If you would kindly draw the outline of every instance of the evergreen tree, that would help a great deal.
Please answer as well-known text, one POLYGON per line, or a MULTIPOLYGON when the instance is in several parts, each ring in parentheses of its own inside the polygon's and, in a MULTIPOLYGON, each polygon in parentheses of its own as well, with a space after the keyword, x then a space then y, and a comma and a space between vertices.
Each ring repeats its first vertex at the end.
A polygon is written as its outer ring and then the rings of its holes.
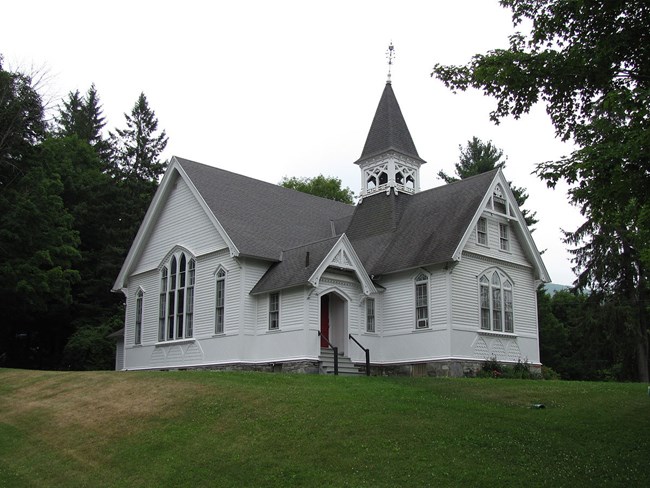
POLYGON ((70 332, 68 310, 72 300, 72 286, 80 280, 76 266, 80 258, 78 233, 73 229, 73 218, 66 210, 62 200, 63 186, 59 175, 37 161, 32 161, 30 170, 0 194, 0 294, 3 300, 3 312, 0 318, 0 364, 16 367, 57 367, 61 351, 70 332))
POLYGON ((107 163, 110 156, 110 143, 102 137, 102 131, 105 126, 105 122, 99 96, 93 83, 85 96, 81 97, 78 90, 69 93, 67 100, 63 101, 58 114, 55 118, 58 125, 57 134, 62 137, 75 135, 95 149, 100 158, 107 163))
POLYGON ((157 135, 158 123, 154 111, 150 109, 145 94, 141 93, 130 114, 125 114, 126 124, 126 129, 116 129, 116 134, 110 133, 114 149, 114 171, 119 178, 136 178, 140 180, 149 182, 156 181, 162 176, 166 167, 166 162, 160 161, 160 156, 166 147, 168 139, 164 130, 157 135))
MULTIPOLYGON (((490 171, 496 168, 505 168, 506 161, 507 157, 504 157, 502 149, 498 148, 490 141, 486 143, 474 136, 465 147, 459 144, 460 155, 459 162, 455 163, 455 172, 456 176, 450 176, 442 170, 438 172, 437 176, 448 184, 458 180, 463 179, 479 174, 490 171)), ((517 203, 521 210, 527 225, 530 228, 539 221, 535 218, 536 212, 531 212, 523 207, 528 198, 525 188, 513 186, 510 182, 510 186, 517 203)))
POLYGON ((530 26, 529 34, 517 33, 510 37, 510 47, 477 55, 465 66, 435 66, 433 74, 453 89, 478 88, 497 99, 497 107, 490 117, 495 121, 509 115, 518 117, 529 111, 533 104, 543 101, 559 137, 565 140, 572 139, 578 147, 572 154, 559 160, 539 164, 537 174, 553 188, 559 180, 568 183, 571 202, 578 206, 586 221, 575 231, 566 233, 565 242, 572 247, 578 288, 591 288, 620 309, 619 317, 635 338, 635 346, 627 354, 636 358, 639 381, 650 382, 648 305, 649 301, 648 268, 650 264, 650 234, 647 230, 650 216, 650 77, 650 4, 644 0, 607 2, 544 0, 500 0, 502 5, 512 10, 514 26, 530 26))

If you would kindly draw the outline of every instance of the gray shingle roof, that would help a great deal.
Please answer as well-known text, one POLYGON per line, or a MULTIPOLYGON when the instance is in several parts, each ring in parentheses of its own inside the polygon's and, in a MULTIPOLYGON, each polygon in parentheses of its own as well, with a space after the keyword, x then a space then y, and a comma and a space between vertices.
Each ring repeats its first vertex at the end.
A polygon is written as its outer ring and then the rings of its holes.
POLYGON ((274 263, 267 271, 251 291, 251 294, 278 290, 305 284, 325 258, 334 245, 338 242, 339 237, 333 237, 320 241, 311 243, 289 250, 285 250, 282 254, 282 262, 274 263), (309 261, 307 264, 307 253, 309 253, 309 261))
POLYGON ((366 198, 356 207, 309 195, 181 158, 176 158, 242 255, 252 256, 279 262, 272 266, 256 286, 252 292, 274 290, 304 284, 337 241, 340 235, 345 232, 369 275, 378 275, 416 267, 451 261, 455 251, 496 174, 496 170, 450 184, 412 195, 378 194, 366 198), (305 267, 305 255, 310 252, 310 264, 305 267))
POLYGON ((314 196, 188 160, 175 157, 201 195, 204 200, 242 255, 277 261, 281 256, 282 250, 291 249, 312 242, 332 237, 332 221, 349 218, 355 210, 353 206, 314 196))
POLYGON ((394 93, 390 81, 385 87, 379 103, 368 134, 361 156, 357 162, 388 151, 393 150, 414 158, 424 162, 419 156, 394 93))
POLYGON ((357 207, 346 234, 369 274, 378 275, 416 267, 451 261, 456 250, 498 171, 494 170, 467 179, 412 195, 377 194, 366 198, 357 207))

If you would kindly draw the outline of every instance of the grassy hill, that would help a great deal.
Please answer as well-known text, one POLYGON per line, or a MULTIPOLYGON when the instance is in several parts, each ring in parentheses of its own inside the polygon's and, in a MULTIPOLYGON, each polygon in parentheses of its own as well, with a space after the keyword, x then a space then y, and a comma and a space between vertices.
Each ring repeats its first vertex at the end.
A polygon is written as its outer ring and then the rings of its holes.
POLYGON ((160 487, 343 486, 354 487, 495 486, 650 486, 650 401, 645 384, 629 384, 477 379, 383 378, 199 372, 42 372, 0 369, 0 487, 160 487), (544 410, 530 407, 543 402, 544 410))

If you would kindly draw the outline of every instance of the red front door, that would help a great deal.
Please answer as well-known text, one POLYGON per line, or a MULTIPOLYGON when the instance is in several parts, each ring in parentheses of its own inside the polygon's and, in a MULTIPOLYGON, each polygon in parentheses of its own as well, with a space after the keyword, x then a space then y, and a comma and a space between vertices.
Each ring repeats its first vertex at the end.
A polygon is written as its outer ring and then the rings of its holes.
POLYGON ((325 295, 321 297, 321 322, 320 326, 321 336, 321 348, 327 348, 328 344, 323 337, 329 339, 329 295, 325 295))

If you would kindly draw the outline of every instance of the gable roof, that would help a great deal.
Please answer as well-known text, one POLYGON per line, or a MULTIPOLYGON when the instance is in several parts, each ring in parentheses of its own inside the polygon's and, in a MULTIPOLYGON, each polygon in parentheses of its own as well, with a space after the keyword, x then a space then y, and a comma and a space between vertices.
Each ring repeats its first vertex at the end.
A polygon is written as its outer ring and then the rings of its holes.
POLYGON ((283 252, 282 261, 272 265, 249 293, 256 294, 275 291, 309 283, 313 286, 317 286, 324 271, 331 266, 337 268, 354 272, 362 286, 365 294, 375 293, 376 289, 346 235, 339 236, 311 243, 283 252))
POLYGON ((178 162, 208 207, 215 216, 242 256, 250 256, 275 261, 281 260, 281 251, 334 236, 332 221, 349 217, 354 211, 354 206, 310 195, 276 185, 181 158, 175 157, 178 162))
POLYGON ((346 232, 370 275, 378 275, 411 268, 453 261, 458 247, 472 223, 499 170, 494 170, 482 174, 412 195, 379 194, 366 199, 358 205, 346 232))
POLYGON ((416 148, 396 98, 390 81, 385 86, 374 117, 361 155, 357 163, 373 156, 393 150, 424 162, 419 156, 416 148))

